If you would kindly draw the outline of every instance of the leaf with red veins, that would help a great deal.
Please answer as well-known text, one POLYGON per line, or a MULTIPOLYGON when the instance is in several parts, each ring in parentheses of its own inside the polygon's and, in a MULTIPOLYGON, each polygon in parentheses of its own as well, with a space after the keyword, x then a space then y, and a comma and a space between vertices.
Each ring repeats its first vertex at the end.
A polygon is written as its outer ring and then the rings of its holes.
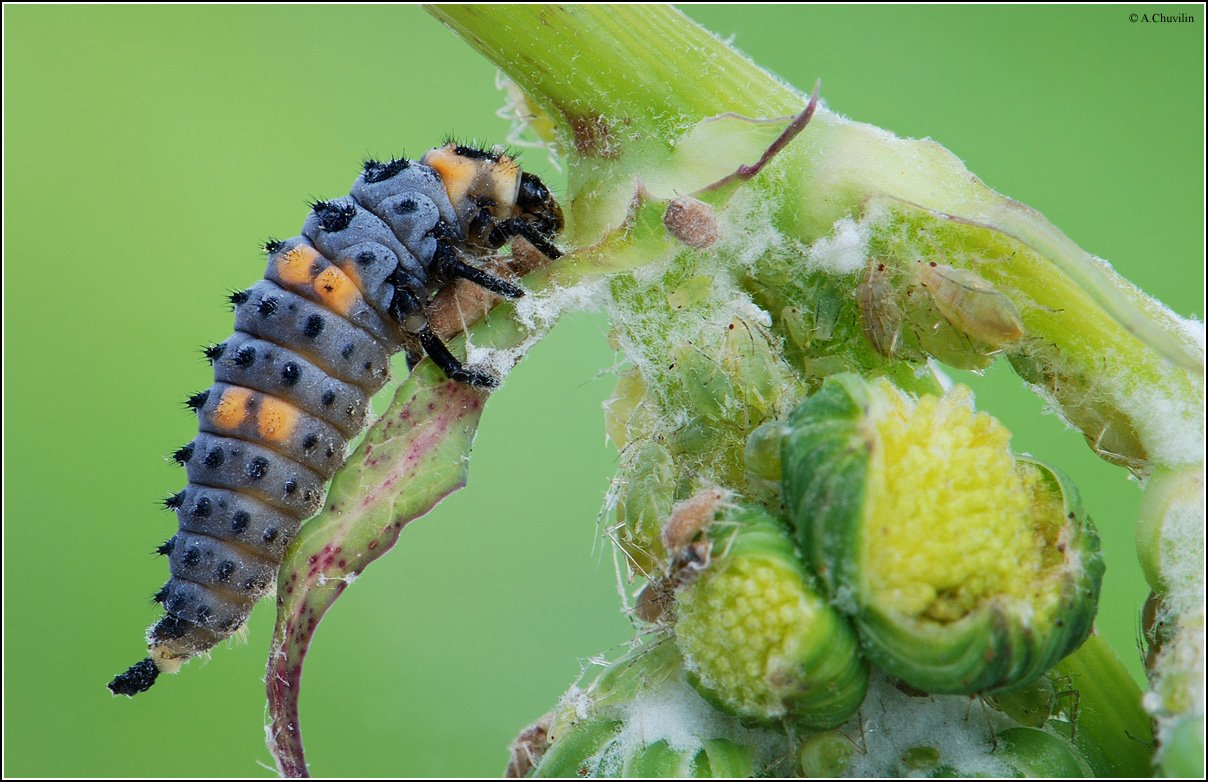
POLYGON ((303 527, 278 572, 277 618, 266 678, 270 715, 268 742, 282 776, 307 777, 299 720, 298 703, 304 659, 318 623, 351 581, 396 543, 403 528, 466 483, 470 450, 488 392, 447 379, 431 362, 424 362, 399 388, 387 414, 376 422, 335 478, 323 510, 303 527))

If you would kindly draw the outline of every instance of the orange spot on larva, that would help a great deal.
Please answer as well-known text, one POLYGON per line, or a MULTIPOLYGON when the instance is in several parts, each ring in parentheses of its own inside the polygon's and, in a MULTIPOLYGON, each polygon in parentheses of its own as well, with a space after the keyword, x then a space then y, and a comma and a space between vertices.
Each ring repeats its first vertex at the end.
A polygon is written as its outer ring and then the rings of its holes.
POLYGON ((291 405, 275 397, 265 396, 257 420, 257 426, 260 436, 265 440, 278 443, 287 441, 293 432, 298 419, 298 410, 291 405))
POLYGON ((248 389, 240 387, 228 387, 223 393, 214 411, 212 418, 213 423, 220 428, 232 430, 238 428, 244 420, 247 412, 247 403, 251 399, 253 392, 248 389))
POLYGON ((293 285, 300 285, 308 282, 312 279, 314 261, 319 257, 319 253, 314 248, 307 245, 300 245, 283 254, 277 261, 277 273, 283 282, 293 285))
POLYGON ((316 276, 313 285, 315 292, 326 307, 341 315, 347 315, 359 296, 359 290, 355 283, 337 267, 329 266, 316 276))
POLYGON ((437 171, 440 176, 451 202, 456 206, 465 198, 476 178, 478 171, 475 161, 456 154, 451 146, 431 151, 425 158, 425 163, 437 171))

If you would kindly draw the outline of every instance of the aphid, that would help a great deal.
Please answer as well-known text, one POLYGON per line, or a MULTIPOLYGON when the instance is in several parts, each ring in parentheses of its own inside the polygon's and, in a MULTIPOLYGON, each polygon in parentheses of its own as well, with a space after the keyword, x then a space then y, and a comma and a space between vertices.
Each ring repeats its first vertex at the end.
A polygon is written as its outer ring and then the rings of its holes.
POLYGON ((861 316, 862 327, 866 336, 878 352, 887 357, 891 357, 897 352, 901 337, 903 321, 903 315, 895 300, 896 291, 893 285, 887 278, 886 264, 873 259, 869 266, 864 280, 857 289, 857 301, 861 316))
POLYGON ((717 513, 729 497, 725 491, 715 488, 707 488, 699 491, 691 497, 676 504, 663 525, 661 537, 667 556, 660 575, 652 576, 638 597, 634 612, 639 619, 651 624, 658 623, 674 603, 675 590, 684 585, 708 565, 712 550, 712 542, 706 535, 717 513))
POLYGON ((151 687, 160 672, 176 670, 183 661, 209 649, 242 627, 256 601, 269 590, 287 546, 303 521, 321 508, 327 481, 343 462, 348 441, 364 430, 370 397, 386 383, 390 356, 405 349, 416 360, 420 348, 453 380, 484 387, 496 385, 495 376, 461 365, 428 324, 427 303, 445 284, 462 277, 502 297, 519 297, 523 290, 471 264, 519 235, 552 260, 561 254, 551 241, 563 226, 561 210, 545 185, 499 149, 488 151, 448 143, 419 160, 368 161, 346 197, 315 203, 298 237, 264 244, 269 259, 263 281, 229 296, 235 312, 235 335, 205 351, 214 368, 214 386, 187 400, 199 417, 199 436, 172 456, 187 469, 188 486, 164 502, 178 516, 179 532, 158 550, 169 558, 171 577, 155 597, 167 614, 148 630, 149 656, 109 683, 111 692, 131 696, 151 687))
POLYGON ((955 327, 970 337, 996 348, 1018 340, 1024 335, 1024 329, 1018 310, 1008 297, 999 291, 989 282, 974 272, 932 262, 921 266, 920 282, 929 293, 937 309, 955 327))

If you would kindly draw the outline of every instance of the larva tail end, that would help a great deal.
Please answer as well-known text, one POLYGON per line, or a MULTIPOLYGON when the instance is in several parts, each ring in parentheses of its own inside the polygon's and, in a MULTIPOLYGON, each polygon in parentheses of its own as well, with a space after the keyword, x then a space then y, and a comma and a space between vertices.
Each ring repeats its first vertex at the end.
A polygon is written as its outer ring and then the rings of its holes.
POLYGON ((154 684, 160 672, 153 660, 148 657, 130 667, 127 671, 115 677, 113 681, 108 684, 108 689, 115 695, 123 695, 130 697, 147 690, 154 684))

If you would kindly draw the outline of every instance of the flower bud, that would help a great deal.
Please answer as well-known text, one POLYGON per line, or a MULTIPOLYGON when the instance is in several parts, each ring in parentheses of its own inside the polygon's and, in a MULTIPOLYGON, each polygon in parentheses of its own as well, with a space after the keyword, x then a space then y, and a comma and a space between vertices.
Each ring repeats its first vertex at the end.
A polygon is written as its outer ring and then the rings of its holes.
POLYGON ((910 398, 884 380, 869 383, 854 375, 833 376, 791 416, 782 452, 784 498, 806 557, 838 607, 854 617, 866 652, 874 663, 912 686, 931 693, 976 693, 1021 687, 1034 681, 1087 638, 1093 621, 1104 567, 1097 534, 1084 513, 1078 493, 1065 477, 1041 463, 1011 455, 1008 431, 991 417, 971 411, 967 389, 958 388, 943 397, 910 398))
POLYGON ((740 508, 712 525, 712 556, 708 567, 678 592, 676 642, 685 659, 685 666, 697 691, 723 711, 760 723, 790 719, 803 726, 827 728, 839 725, 852 715, 864 698, 869 670, 857 651, 855 634, 845 620, 811 588, 784 525, 760 508, 740 508))

